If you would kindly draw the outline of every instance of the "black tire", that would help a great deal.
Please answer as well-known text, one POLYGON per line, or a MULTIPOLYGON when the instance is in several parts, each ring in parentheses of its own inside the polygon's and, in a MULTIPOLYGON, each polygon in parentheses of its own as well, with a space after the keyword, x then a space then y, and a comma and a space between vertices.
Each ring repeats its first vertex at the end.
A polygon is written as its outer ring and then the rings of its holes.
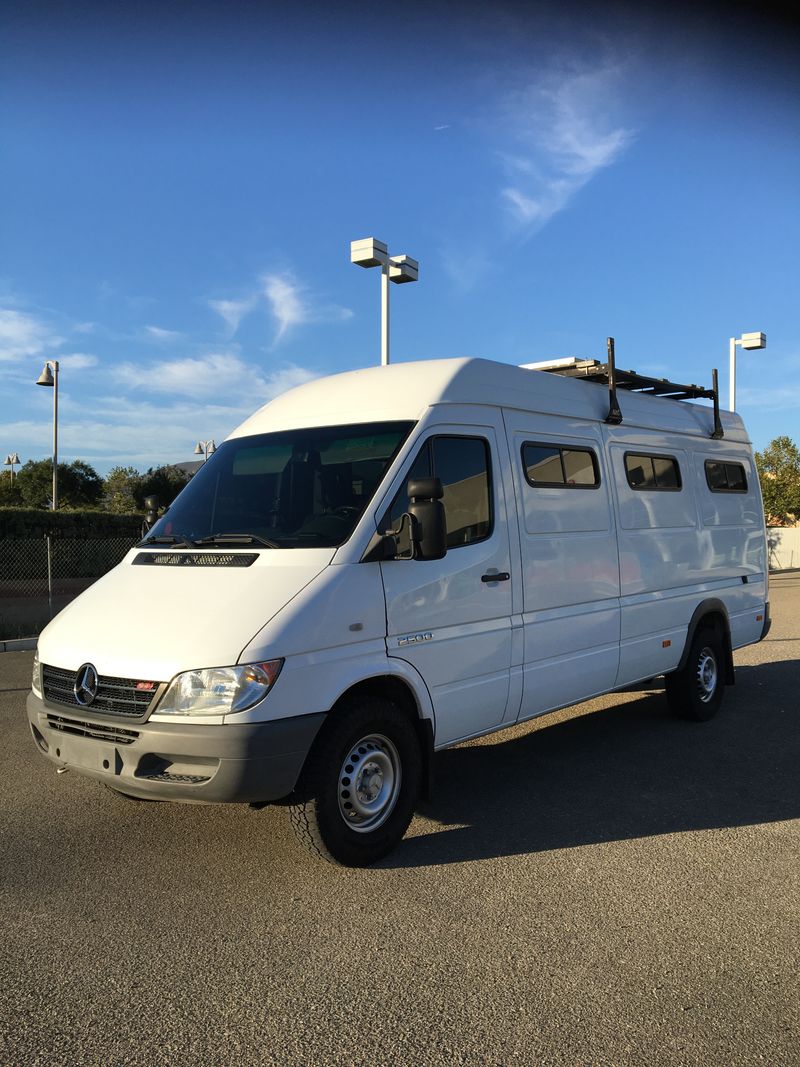
POLYGON ((706 626, 698 629, 693 637, 686 663, 682 670, 669 673, 665 677, 666 696, 671 710, 682 718, 694 721, 708 721, 715 716, 722 702, 725 684, 724 680, 725 658, 723 641, 717 629, 706 626))
POLYGON ((409 718, 397 705, 385 698, 373 697, 332 713, 323 726, 308 757, 289 813, 291 825, 299 842, 314 855, 335 864, 353 867, 366 867, 382 858, 400 842, 410 823, 419 794, 421 779, 421 753, 416 730, 409 718))

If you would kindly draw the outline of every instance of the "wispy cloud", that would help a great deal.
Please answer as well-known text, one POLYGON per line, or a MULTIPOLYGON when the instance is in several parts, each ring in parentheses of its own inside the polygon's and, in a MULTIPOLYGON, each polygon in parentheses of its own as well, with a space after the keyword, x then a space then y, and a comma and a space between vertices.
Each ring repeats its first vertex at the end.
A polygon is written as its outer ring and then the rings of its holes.
POLYGON ((292 387, 316 377, 312 372, 293 364, 265 373, 259 367, 248 363, 232 352, 217 352, 195 358, 190 357, 148 365, 126 362, 117 367, 114 373, 117 380, 130 389, 178 397, 226 399, 232 397, 247 410, 252 410, 254 400, 267 400, 292 387))
POLYGON ((228 336, 233 337, 236 333, 243 318, 256 307, 257 299, 254 295, 240 300, 209 300, 209 307, 222 317, 228 328, 228 336))
POLYGON ((180 338, 184 335, 179 331, 172 330, 148 324, 145 328, 146 333, 157 340, 162 341, 166 341, 175 340, 180 338))
POLYGON ((790 383, 778 389, 770 388, 737 388, 737 410, 749 408, 758 408, 764 411, 792 411, 795 415, 800 409, 800 385, 790 383))
POLYGON ((288 277, 272 274, 263 277, 264 291, 272 313, 278 325, 275 341, 279 341, 291 327, 308 321, 309 311, 303 299, 300 286, 288 277))
POLYGON ((530 237, 566 206, 571 200, 598 172, 614 163, 633 140, 635 131, 621 124, 616 92, 624 72, 620 66, 610 66, 549 74, 508 95, 503 102, 504 125, 511 133, 515 150, 499 153, 509 181, 500 193, 514 220, 530 237))
POLYGON ((441 266, 456 290, 464 292, 471 291, 491 269, 494 261, 490 251, 479 242, 473 241, 468 246, 462 237, 460 243, 453 240, 445 240, 440 247, 441 266))
POLYGON ((59 364, 61 369, 67 369, 71 371, 78 371, 88 369, 96 366, 99 362, 97 356, 86 353, 73 353, 59 356, 59 364))
POLYGON ((353 317, 352 310, 338 305, 319 303, 310 298, 305 286, 300 283, 290 273, 278 274, 274 273, 262 276, 263 291, 277 325, 277 331, 273 342, 277 344, 291 328, 304 323, 344 321, 353 317))
POLYGON ((0 309, 0 360, 8 361, 30 356, 38 356, 63 344, 63 338, 57 335, 47 323, 29 313, 13 309, 0 309))

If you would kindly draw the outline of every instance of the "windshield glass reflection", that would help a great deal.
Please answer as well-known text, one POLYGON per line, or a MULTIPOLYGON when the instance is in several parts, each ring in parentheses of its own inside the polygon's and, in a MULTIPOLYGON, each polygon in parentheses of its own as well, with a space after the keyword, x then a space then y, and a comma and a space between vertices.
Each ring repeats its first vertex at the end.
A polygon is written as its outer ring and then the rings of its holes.
POLYGON ((414 423, 390 422, 293 430, 228 440, 216 450, 141 543, 200 547, 247 545, 282 548, 338 546, 347 540, 414 423))

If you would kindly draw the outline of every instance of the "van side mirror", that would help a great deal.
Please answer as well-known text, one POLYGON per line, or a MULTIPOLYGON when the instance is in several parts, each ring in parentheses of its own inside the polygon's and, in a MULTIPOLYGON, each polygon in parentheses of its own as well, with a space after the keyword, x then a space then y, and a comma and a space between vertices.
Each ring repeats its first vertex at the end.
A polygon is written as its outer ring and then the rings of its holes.
POLYGON ((373 562, 393 560, 433 560, 443 558, 446 553, 446 518, 442 501, 443 489, 439 478, 410 479, 406 487, 409 501, 408 511, 403 514, 396 528, 386 533, 378 531, 373 535, 360 562, 373 562))
POLYGON ((414 544, 414 558, 421 560, 435 560, 443 558, 447 552, 446 520, 444 507, 442 503, 443 489, 439 478, 419 478, 409 480, 407 487, 409 502, 408 512, 412 519, 412 536, 414 544))

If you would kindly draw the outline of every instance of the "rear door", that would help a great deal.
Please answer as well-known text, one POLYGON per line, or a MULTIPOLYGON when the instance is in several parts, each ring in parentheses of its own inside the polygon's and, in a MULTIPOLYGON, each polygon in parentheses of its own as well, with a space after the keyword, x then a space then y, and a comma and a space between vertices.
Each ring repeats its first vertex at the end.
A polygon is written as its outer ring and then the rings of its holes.
POLYGON ((386 598, 388 655, 407 660, 418 670, 429 688, 435 710, 437 746, 489 730, 503 721, 509 697, 512 595, 511 566, 506 503, 496 428, 490 425, 452 425, 432 427, 422 440, 413 460, 403 473, 397 494, 382 523, 384 530, 394 526, 408 506, 405 488, 409 477, 437 476, 442 480, 448 533, 448 552, 443 559, 434 561, 394 560, 381 563, 386 598))

